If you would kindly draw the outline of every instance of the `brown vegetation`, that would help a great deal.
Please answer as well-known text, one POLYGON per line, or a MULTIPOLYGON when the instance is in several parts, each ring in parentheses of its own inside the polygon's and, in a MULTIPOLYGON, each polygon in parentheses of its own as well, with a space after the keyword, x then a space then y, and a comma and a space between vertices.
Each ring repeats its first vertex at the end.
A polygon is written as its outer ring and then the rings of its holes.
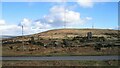
POLYGON ((64 61, 61 60, 57 61, 3 61, 2 64, 4 66, 118 66, 119 61, 112 60, 104 61, 78 61, 80 60, 76 61, 64 61))
POLYGON ((30 35, 22 37, 17 37, 9 39, 4 39, 3 42, 3 49, 2 47, 3 56, 44 56, 61 55, 118 55, 119 48, 117 47, 113 47, 114 44, 107 44, 112 41, 108 41, 108 40, 112 40, 113 43, 114 39, 116 42, 117 38, 118 32, 117 30, 101 29, 55 29, 57 30, 52 30, 36 34, 32 35, 30 35), (92 41, 88 41, 87 38, 87 34, 88 32, 92 32, 93 36, 93 40, 92 41), (98 44, 105 41, 107 40, 107 43, 102 43, 106 45, 98 44), (95 42, 100 42, 96 44, 95 42), (91 43, 88 43, 89 42, 91 43))

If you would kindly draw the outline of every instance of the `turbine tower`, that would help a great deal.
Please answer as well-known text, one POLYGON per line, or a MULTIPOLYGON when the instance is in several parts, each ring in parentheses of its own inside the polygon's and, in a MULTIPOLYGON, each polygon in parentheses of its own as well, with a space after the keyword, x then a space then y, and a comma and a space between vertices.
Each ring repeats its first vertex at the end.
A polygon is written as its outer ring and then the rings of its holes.
POLYGON ((17 25, 21 27, 21 33, 22 45, 20 48, 22 48, 23 52, 24 50, 24 24, 22 24, 21 22, 17 25))
POLYGON ((92 23, 92 29, 94 29, 94 23, 92 23))
POLYGON ((21 25, 22 29, 22 37, 23 41, 22 42, 23 46, 22 47, 24 52, 24 38, 23 34, 24 36, 23 29, 24 29, 23 25, 21 25))
POLYGON ((22 28, 22 38, 23 36, 23 25, 21 26, 22 28))
POLYGON ((66 7, 65 3, 63 3, 64 7, 64 26, 63 24, 65 30, 66 26, 66 7))

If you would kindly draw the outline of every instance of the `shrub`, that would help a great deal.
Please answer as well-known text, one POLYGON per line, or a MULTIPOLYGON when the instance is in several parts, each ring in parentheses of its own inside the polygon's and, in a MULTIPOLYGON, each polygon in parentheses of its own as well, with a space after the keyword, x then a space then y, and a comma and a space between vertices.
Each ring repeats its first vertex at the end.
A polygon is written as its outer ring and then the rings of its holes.
POLYGON ((63 39, 63 43, 65 46, 66 47, 70 46, 70 41, 67 39, 63 39))

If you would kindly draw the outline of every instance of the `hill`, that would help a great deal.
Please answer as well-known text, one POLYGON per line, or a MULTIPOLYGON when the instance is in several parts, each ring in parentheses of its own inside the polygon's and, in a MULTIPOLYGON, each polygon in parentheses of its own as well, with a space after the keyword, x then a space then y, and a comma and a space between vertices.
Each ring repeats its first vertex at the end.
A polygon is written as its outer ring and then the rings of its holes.
POLYGON ((63 38, 66 36, 69 37, 82 36, 80 37, 86 36, 88 32, 92 32, 93 36, 102 36, 107 37, 105 36, 110 36, 110 35, 114 37, 117 37, 118 33, 118 31, 117 30, 103 29, 54 29, 56 30, 51 30, 40 33, 32 35, 30 35, 36 37, 49 38, 60 38, 58 39, 63 38))
POLYGON ((118 42, 116 46, 116 40, 118 40, 118 32, 117 30, 103 29, 54 29, 56 30, 51 30, 35 34, 31 35, 23 36, 25 37, 19 36, 12 38, 7 39, 3 39, 3 44, 2 48, 3 52, 3 56, 32 56, 45 56, 66 55, 117 55, 118 53, 119 48, 117 46, 119 46, 120 45, 118 42), (88 32, 92 32, 93 37, 96 37, 91 39, 93 40, 88 40, 87 35, 88 32), (115 41, 115 42, 113 41, 114 39, 115 41), (103 42, 104 40, 104 44, 103 42))
POLYGON ((13 38, 17 36, 13 36, 5 35, 0 35, 0 38, 4 39, 13 38))
POLYGON ((43 39, 58 39, 71 38, 78 37, 76 36, 82 37, 86 37, 88 32, 92 32, 92 36, 97 37, 102 37, 114 40, 117 40, 118 38, 118 30, 104 29, 53 29, 55 30, 50 30, 43 32, 31 35, 23 36, 25 37, 19 36, 7 39, 7 41, 27 41, 32 39, 32 37, 37 40, 40 39, 38 40, 43 39))

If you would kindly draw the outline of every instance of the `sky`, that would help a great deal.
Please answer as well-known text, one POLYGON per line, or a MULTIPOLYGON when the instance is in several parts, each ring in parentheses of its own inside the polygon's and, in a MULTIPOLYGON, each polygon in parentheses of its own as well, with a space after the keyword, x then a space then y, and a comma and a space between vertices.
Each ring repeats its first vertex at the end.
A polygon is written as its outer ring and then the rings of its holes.
MULTIPOLYGON (((44 31, 50 30, 52 29, 69 28, 79 28, 77 29, 84 28, 92 28, 93 25, 95 27, 93 28, 106 29, 116 29, 118 26, 118 2, 94 2, 91 0, 89 0, 89 2, 78 1, 76 2, 65 2, 67 1, 61 2, 4 2, 0 3, 1 7, 2 18, 0 20, 0 30, 2 33, 2 35, 21 35, 21 27, 23 24, 24 28, 24 35, 26 35, 38 33, 44 31)), ((86 1, 88 0, 84 0, 86 1)))

